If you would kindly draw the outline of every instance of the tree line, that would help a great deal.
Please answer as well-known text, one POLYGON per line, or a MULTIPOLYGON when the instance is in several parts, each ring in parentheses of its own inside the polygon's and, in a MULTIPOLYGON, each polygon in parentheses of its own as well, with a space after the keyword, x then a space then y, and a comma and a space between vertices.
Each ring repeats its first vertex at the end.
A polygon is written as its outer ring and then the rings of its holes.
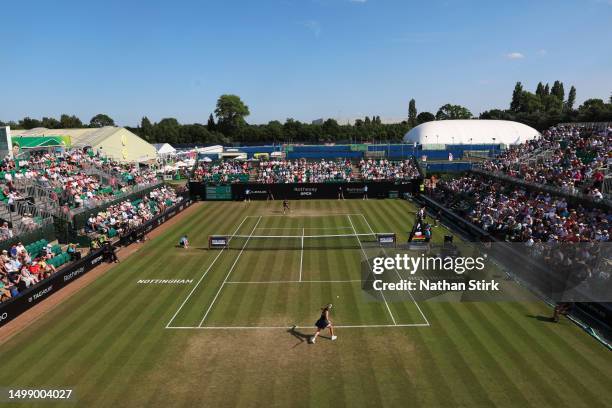
POLYGON ((565 122, 600 122, 612 121, 612 93, 607 102, 601 99, 592 98, 584 101, 580 106, 576 108, 576 88, 572 85, 566 97, 565 88, 563 82, 556 80, 551 87, 548 83, 539 82, 534 92, 526 91, 521 82, 517 82, 513 91, 509 109, 493 109, 480 114, 479 119, 491 119, 512 120, 526 124, 539 130, 543 130, 558 123, 565 122))
MULTIPOLYGON (((260 125, 247 124, 246 118, 251 114, 249 108, 237 95, 221 95, 217 101, 215 111, 209 115, 206 123, 180 124, 176 118, 166 118, 154 123, 145 116, 137 127, 126 127, 151 143, 190 144, 213 144, 312 143, 344 142, 349 143, 383 143, 400 142, 408 130, 423 123, 436 120, 471 119, 475 116, 465 107, 448 103, 441 106, 435 114, 428 112, 418 112, 415 99, 409 100, 407 118, 399 123, 384 124, 378 115, 368 116, 356 120, 351 124, 339 124, 335 119, 328 119, 319 123, 305 123, 289 118, 283 123, 276 120, 260 125)), ((576 88, 572 85, 566 97, 562 81, 555 81, 552 86, 540 82, 533 93, 525 90, 519 81, 515 86, 508 109, 491 109, 480 114, 479 119, 497 119, 517 121, 541 130, 561 122, 581 122, 612 121, 612 97, 606 102, 600 99, 589 99, 575 109, 576 88)), ((45 116, 40 120, 27 117, 17 122, 0 123, 16 129, 29 129, 40 127, 52 129, 115 126, 114 120, 106 114, 95 115, 86 125, 75 115, 62 114, 59 120, 45 116)))
POLYGON ((85 128, 89 127, 94 128, 99 128, 105 126, 115 126, 114 120, 106 114, 98 114, 91 118, 90 122, 88 124, 84 124, 76 115, 62 114, 59 120, 52 117, 44 117, 40 120, 35 118, 25 117, 17 122, 13 121, 5 122, 0 121, 0 126, 9 126, 14 129, 31 129, 39 127, 42 127, 50 129, 62 129, 85 128))

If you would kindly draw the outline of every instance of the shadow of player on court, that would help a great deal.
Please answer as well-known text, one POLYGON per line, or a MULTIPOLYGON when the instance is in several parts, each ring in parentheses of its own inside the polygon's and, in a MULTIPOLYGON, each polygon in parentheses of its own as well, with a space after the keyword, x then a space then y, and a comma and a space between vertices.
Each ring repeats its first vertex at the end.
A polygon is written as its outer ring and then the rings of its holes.
MULTIPOLYGON (((286 331, 300 341, 291 348, 294 348, 305 342, 307 343, 310 338, 312 337, 312 333, 307 334, 297 329, 297 326, 293 326, 286 331)), ((320 338, 324 338, 331 339, 330 337, 322 334, 319 335, 320 338)))

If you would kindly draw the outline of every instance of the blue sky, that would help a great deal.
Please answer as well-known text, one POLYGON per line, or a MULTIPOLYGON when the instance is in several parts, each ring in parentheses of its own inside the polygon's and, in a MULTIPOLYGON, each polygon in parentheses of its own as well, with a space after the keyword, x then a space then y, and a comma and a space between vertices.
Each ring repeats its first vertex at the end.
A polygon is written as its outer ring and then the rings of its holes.
POLYGON ((506 108, 515 82, 520 81, 532 91, 539 81, 563 80, 567 92, 572 84, 577 87, 579 103, 587 97, 608 98, 612 89, 612 0, 417 1, 401 0, 352 0, 166 1, 143 0, 67 1, 19 1, 3 2, 0 29, 0 81, 0 120, 74 113, 87 122, 95 113, 107 113, 122 125, 136 125, 144 114, 154 121, 171 116, 184 123, 205 122, 219 95, 232 92, 242 97, 252 110, 248 122, 256 123, 293 118, 306 121, 322 117, 353 117, 376 114, 386 118, 404 118, 410 98, 416 98, 418 111, 434 111, 445 102, 465 105, 475 114, 489 108, 506 108))

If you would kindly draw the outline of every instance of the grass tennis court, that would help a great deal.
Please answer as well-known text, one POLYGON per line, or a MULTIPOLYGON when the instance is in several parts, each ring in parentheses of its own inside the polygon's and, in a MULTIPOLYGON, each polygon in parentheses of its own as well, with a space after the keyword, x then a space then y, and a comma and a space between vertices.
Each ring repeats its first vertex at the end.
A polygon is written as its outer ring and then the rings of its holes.
POLYGON ((367 218, 361 213, 302 215, 297 212, 283 216, 274 214, 244 217, 230 238, 235 241, 228 250, 221 249, 167 325, 171 329, 273 329, 293 327, 312 328, 313 314, 323 305, 331 302, 342 309, 334 323, 340 328, 365 328, 377 326, 428 326, 427 319, 415 301, 396 303, 367 301, 362 289, 361 264, 367 256, 363 246, 374 243, 375 237, 367 218), (206 293, 208 288, 218 288, 211 300, 201 298, 200 293, 206 293))
MULTIPOLYGON (((403 200, 293 201, 291 216, 280 216, 280 202, 231 202, 203 203, 119 265, 1 346, 0 386, 73 388, 79 406, 95 407, 176 406, 408 406, 607 406, 612 397, 612 355, 565 318, 559 325, 543 321, 552 311, 542 302, 469 303, 370 301, 361 289, 362 242, 373 232, 395 232, 403 242, 413 222, 414 206, 403 200), (315 345, 306 344, 321 304, 334 303, 332 318, 337 327, 337 342, 322 339, 315 345), (210 234, 239 235, 228 250, 207 250, 210 234), (189 284, 141 284, 138 280, 189 279, 189 284), (192 248, 184 250, 174 247, 182 233, 188 233, 192 248)), ((440 240, 447 230, 436 228, 433 239, 440 240)))

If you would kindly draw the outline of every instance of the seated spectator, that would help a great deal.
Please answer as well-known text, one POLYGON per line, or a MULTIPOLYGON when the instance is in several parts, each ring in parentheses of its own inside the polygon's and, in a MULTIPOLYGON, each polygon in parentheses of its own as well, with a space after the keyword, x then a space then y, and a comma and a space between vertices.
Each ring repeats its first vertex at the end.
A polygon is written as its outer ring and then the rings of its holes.
POLYGON ((13 233, 10 227, 9 226, 8 222, 3 222, 1 227, 0 228, 0 240, 5 240, 9 239, 13 237, 13 233))
POLYGON ((52 246, 50 243, 46 245, 43 250, 43 254, 42 258, 47 259, 47 260, 53 258, 55 255, 52 250, 52 246))
POLYGON ((24 265, 21 269, 21 282, 25 283, 25 288, 29 288, 29 287, 34 285, 39 282, 38 278, 31 273, 28 268, 28 267, 24 265))
POLYGON ((70 257, 71 262, 72 261, 80 259, 80 256, 77 255, 78 251, 77 249, 77 245, 73 243, 70 243, 68 246, 66 251, 70 257))
POLYGON ((7 276, 5 275, 0 275, 0 302, 10 299, 12 296, 10 288, 12 285, 9 281, 7 276))

